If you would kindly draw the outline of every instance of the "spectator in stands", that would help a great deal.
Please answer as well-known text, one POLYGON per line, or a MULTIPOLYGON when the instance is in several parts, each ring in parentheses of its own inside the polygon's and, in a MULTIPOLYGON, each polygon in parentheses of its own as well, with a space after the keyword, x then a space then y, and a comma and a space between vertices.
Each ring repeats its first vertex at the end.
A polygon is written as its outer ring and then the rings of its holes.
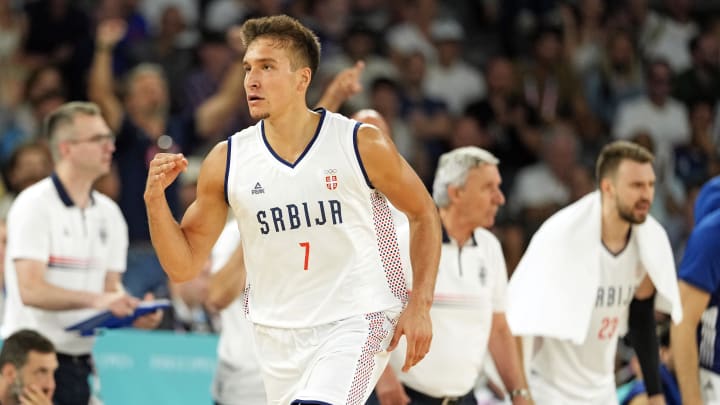
POLYGON ((531 233, 546 219, 557 210, 570 202, 571 194, 570 186, 574 169, 578 163, 578 142, 573 128, 565 123, 559 123, 552 127, 546 137, 543 147, 542 160, 537 164, 523 168, 517 175, 509 201, 511 211, 525 225, 527 230, 531 233))
MULTIPOLYGON (((644 56, 649 59, 662 59, 666 60, 674 73, 680 73, 691 66, 691 57, 688 47, 689 41, 699 33, 699 26, 691 17, 691 0, 664 0, 664 8, 668 13, 664 15, 654 14, 655 20, 643 26, 640 39, 644 56)), ((635 3, 651 3, 646 0, 639 1, 635 3)))
POLYGON ((618 107, 625 101, 641 95, 644 90, 644 81, 640 55, 638 55, 630 32, 624 31, 618 31, 610 34, 598 65, 584 74, 584 89, 588 104, 594 113, 606 126, 610 127, 614 121, 618 107))
POLYGON ((600 62, 602 47, 606 37, 604 23, 605 3, 601 0, 583 0, 576 2, 576 7, 568 3, 560 4, 559 9, 563 26, 563 37, 564 53, 571 63, 575 72, 580 75, 596 67, 600 62))
POLYGON ((693 185, 701 185, 708 179, 720 173, 720 151, 713 141, 712 136, 713 104, 714 100, 696 100, 689 107, 691 133, 690 142, 676 147, 674 151, 674 167, 676 176, 687 187, 693 185))
POLYGON ((531 56, 528 61, 521 64, 519 69, 520 75, 518 86, 521 89, 524 101, 535 110, 543 122, 551 123, 562 114, 569 111, 574 103, 574 99, 581 96, 580 85, 578 78, 568 63, 562 49, 562 33, 557 29, 550 27, 541 27, 536 33, 532 41, 533 47, 531 56))
MULTIPOLYGON (((128 52, 130 63, 135 66, 141 63, 151 63, 159 65, 167 79, 166 83, 169 99, 169 108, 172 113, 177 113, 181 111, 181 107, 184 103, 183 83, 189 73, 193 62, 193 52, 189 46, 184 46, 181 41, 181 36, 186 27, 186 22, 180 9, 175 6, 167 6, 161 14, 159 30, 148 41, 138 42, 128 52)), ((125 37, 124 30, 122 36, 114 43, 109 45, 114 52, 119 42, 125 37)), ((103 43, 96 43, 96 49, 109 44, 103 43)))
POLYGON ((473 116, 485 125, 496 144, 490 151, 496 154, 503 163, 501 170, 504 182, 503 190, 507 192, 512 185, 516 173, 521 167, 537 162, 541 148, 541 134, 537 127, 539 119, 535 111, 524 103, 515 86, 515 67, 509 59, 501 56, 497 56, 490 59, 486 65, 487 91, 486 97, 475 101, 467 107, 466 113, 473 116))
POLYGON ((422 156, 415 162, 418 174, 430 190, 435 167, 438 157, 447 150, 447 142, 450 136, 452 119, 444 102, 429 95, 424 87, 427 76, 427 62, 422 52, 414 51, 404 55, 402 64, 398 67, 401 73, 401 116, 408 124, 412 135, 420 145, 419 152, 422 156), (422 161, 427 163, 423 165, 417 164, 422 161))
POLYGON ((690 139, 690 130, 688 116, 686 107, 670 96, 672 72, 667 62, 657 60, 650 63, 646 68, 647 93, 643 96, 623 103, 619 108, 612 132, 616 139, 630 139, 640 130, 647 130, 652 138, 654 146, 656 172, 661 180, 665 179, 672 170, 672 151, 675 146, 687 143, 690 139))
MULTIPOLYGON (((391 78, 396 81, 398 74, 397 68, 385 57, 381 55, 381 48, 378 41, 379 33, 371 29, 368 25, 358 22, 350 26, 343 41, 343 52, 330 56, 319 69, 318 78, 321 82, 330 81, 332 77, 343 69, 350 67, 362 60, 365 66, 361 79, 362 91, 345 103, 347 111, 354 111, 371 106, 371 91, 376 80, 382 78, 391 78)), ((315 91, 321 90, 316 87, 315 91)))
POLYGON ((709 32, 705 31, 694 37, 689 43, 689 48, 692 59, 692 65, 675 77, 672 83, 672 96, 690 106, 694 101, 703 100, 720 100, 720 46, 719 39, 709 32))
MULTIPOLYGON (((143 197, 148 162, 158 151, 192 152, 193 139, 211 136, 231 120, 246 98, 242 85, 244 71, 240 60, 233 63, 217 93, 203 103, 191 117, 184 118, 169 114, 169 102, 166 79, 161 69, 155 65, 141 65, 133 69, 127 79, 125 96, 122 101, 114 94, 114 83, 111 69, 113 48, 124 35, 125 23, 121 20, 106 20, 98 27, 95 56, 90 74, 88 97, 99 105, 111 129, 118 137, 115 159, 120 177, 120 195, 119 204, 128 222, 130 243, 128 259, 128 270, 125 276, 126 287, 133 293, 141 297, 146 291, 155 291, 157 296, 167 296, 165 275, 161 268, 150 243, 143 197)), ((175 216, 182 214, 179 210, 178 182, 167 189, 168 202, 175 216)))
POLYGON ((444 102, 452 116, 459 116, 470 102, 485 96, 486 84, 480 71, 463 60, 463 45, 465 38, 465 32, 462 26, 455 19, 436 19, 431 26, 431 38, 437 51, 438 61, 429 64, 427 75, 424 81, 425 90, 428 95, 444 102))
POLYGON ((17 148, 13 153, 2 171, 3 179, 6 186, 6 194, 0 198, 0 219, 4 219, 15 197, 22 191, 31 185, 44 178, 50 175, 52 171, 53 164, 49 149, 45 143, 35 142, 23 145, 17 148))
POLYGON ((19 86, 17 100, 4 105, 0 109, 0 161, 6 161, 15 148, 22 144, 33 141, 40 136, 43 121, 46 115, 55 108, 66 101, 66 84, 58 67, 53 65, 45 65, 33 70, 19 83, 5 82, 3 86, 19 86))

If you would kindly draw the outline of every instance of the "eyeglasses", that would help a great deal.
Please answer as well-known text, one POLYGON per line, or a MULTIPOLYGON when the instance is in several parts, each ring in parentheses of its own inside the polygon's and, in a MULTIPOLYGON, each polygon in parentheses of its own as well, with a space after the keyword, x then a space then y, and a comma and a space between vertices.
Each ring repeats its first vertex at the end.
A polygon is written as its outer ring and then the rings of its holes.
POLYGON ((113 134, 99 134, 88 138, 82 139, 69 139, 68 142, 74 144, 89 143, 93 143, 101 145, 114 144, 116 140, 116 136, 113 134))

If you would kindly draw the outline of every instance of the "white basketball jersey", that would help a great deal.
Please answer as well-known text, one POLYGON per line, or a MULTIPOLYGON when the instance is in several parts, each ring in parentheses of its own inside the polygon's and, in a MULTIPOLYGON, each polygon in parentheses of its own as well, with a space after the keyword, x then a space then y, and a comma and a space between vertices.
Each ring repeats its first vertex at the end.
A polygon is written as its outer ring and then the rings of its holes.
POLYGON ((263 120, 228 139, 228 164, 226 176, 226 190, 228 202, 236 217, 242 235, 248 278, 245 294, 246 314, 255 323, 276 327, 312 327, 356 315, 389 309, 404 304, 407 294, 395 228, 388 202, 383 195, 371 188, 358 154, 357 139, 360 123, 322 109, 317 131, 300 157, 292 164, 284 160, 273 151, 265 137, 263 120))
POLYGON ((600 278, 589 328, 584 343, 577 345, 560 339, 543 338, 541 346, 533 362, 532 369, 571 398, 590 404, 597 398, 603 398, 606 393, 615 389, 614 368, 618 339, 627 329, 629 306, 639 285, 646 273, 640 262, 636 241, 633 232, 625 249, 615 256, 604 247, 600 249, 600 278))

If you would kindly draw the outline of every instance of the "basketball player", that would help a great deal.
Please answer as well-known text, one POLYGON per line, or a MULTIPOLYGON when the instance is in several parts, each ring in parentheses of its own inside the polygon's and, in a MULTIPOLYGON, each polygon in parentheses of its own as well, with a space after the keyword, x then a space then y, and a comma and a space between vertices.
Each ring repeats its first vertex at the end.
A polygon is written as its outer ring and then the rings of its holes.
POLYGON ((173 220, 163 192, 188 165, 182 154, 157 154, 150 165, 145 197, 152 240, 164 269, 173 281, 185 281, 197 275, 224 225, 228 209, 233 211, 242 235, 246 268, 245 313, 255 325, 255 337, 269 403, 284 404, 359 404, 365 402, 401 335, 406 335, 408 350, 403 369, 408 370, 427 354, 432 334, 429 313, 439 258, 440 236, 439 219, 432 200, 416 174, 398 154, 393 144, 376 127, 365 125, 322 109, 308 110, 305 94, 319 62, 319 42, 314 34, 289 16, 277 16, 247 20, 243 25, 245 85, 250 115, 261 121, 214 147, 203 164, 198 181, 197 200, 190 206, 180 224, 173 220), (409 218, 413 294, 407 299, 403 271, 389 201, 409 218))
POLYGON ((629 325, 631 342, 638 356, 646 385, 650 404, 664 404, 659 373, 658 342, 655 332, 654 297, 655 290, 670 303, 673 320, 679 321, 681 314, 672 251, 664 229, 648 214, 654 193, 655 176, 652 165, 653 155, 642 146, 618 140, 608 145, 601 151, 596 168, 600 191, 591 193, 550 217, 536 233, 509 283, 508 319, 513 334, 521 336, 534 336, 534 350, 530 351, 530 387, 537 405, 556 404, 608 405, 617 403, 614 375, 614 362, 618 340, 629 325))
POLYGON ((720 235, 720 175, 705 184, 698 195, 695 205, 695 226, 688 241, 678 274, 680 279, 679 287, 683 305, 683 321, 671 328, 671 341, 675 366, 683 404, 692 405, 720 405, 720 342, 718 338, 718 307, 720 303, 720 262, 718 252, 720 235))

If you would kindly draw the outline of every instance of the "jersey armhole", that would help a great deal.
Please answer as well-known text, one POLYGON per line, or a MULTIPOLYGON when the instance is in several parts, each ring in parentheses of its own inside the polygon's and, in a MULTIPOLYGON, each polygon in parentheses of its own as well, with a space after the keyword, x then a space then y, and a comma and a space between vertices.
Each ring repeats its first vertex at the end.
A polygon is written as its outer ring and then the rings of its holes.
POLYGON ((375 189, 369 178, 366 171, 359 152, 358 145, 358 137, 359 129, 362 124, 361 122, 356 122, 353 129, 353 145, 356 158, 364 178, 367 185, 370 189, 375 189))

